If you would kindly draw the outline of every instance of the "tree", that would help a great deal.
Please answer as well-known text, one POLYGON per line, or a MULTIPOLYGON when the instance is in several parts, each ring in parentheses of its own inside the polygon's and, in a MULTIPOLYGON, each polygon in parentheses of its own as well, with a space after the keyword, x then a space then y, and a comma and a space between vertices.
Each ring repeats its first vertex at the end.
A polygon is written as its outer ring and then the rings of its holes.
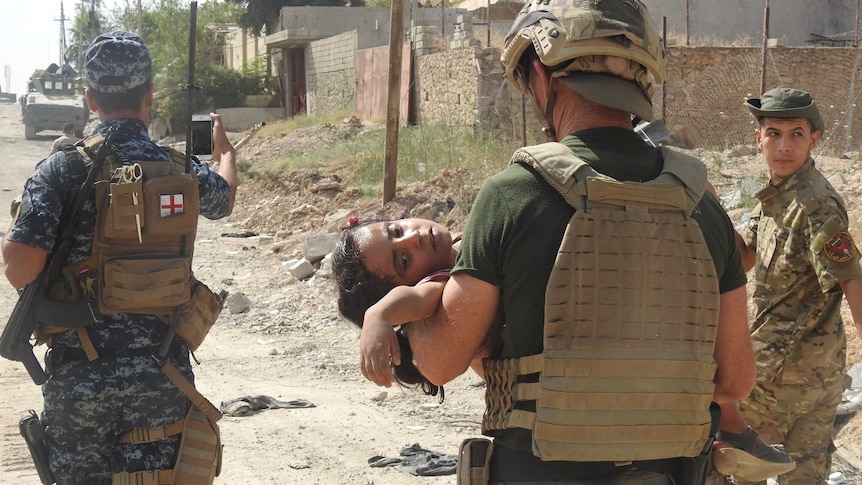
POLYGON ((227 0, 230 2, 245 7, 245 11, 239 18, 238 25, 250 31, 256 36, 260 36, 265 27, 266 33, 273 33, 277 30, 277 24, 282 7, 299 6, 365 6, 365 0, 227 0))
POLYGON ((113 22, 107 21, 102 12, 102 0, 86 0, 74 3, 75 14, 73 20, 73 26, 67 30, 67 48, 66 55, 70 64, 83 75, 83 62, 87 47, 99 34, 112 29, 113 22))

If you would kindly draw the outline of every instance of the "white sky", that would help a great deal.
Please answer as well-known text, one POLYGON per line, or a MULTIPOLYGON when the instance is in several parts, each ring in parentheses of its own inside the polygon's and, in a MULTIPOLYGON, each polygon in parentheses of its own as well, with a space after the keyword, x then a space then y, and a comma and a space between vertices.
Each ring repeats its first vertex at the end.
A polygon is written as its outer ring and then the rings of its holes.
MULTIPOLYGON (((27 80, 35 69, 44 69, 52 62, 59 63, 60 23, 60 0, 2 0, 0 11, 0 86, 3 92, 13 92, 20 95, 25 92, 27 80), (11 70, 11 85, 7 86, 6 66, 11 70)), ((80 5, 81 0, 64 0, 63 5, 66 18, 71 19, 74 15, 76 5, 80 5)), ((123 0, 102 0, 107 11, 113 9, 115 4, 124 4, 123 0)), ((68 42, 68 31, 73 24, 70 19, 66 24, 68 42)), ((89 7, 90 1, 86 0, 85 6, 89 7)))

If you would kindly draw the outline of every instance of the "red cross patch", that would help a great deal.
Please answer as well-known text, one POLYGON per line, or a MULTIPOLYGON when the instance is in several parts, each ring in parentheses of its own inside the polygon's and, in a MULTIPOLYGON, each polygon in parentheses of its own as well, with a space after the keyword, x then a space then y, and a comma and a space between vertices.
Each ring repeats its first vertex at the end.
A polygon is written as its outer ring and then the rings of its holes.
POLYGON ((832 240, 825 245, 823 250, 826 256, 832 261, 840 263, 846 262, 853 258, 856 251, 856 247, 851 235, 845 231, 841 231, 834 236, 832 240))
POLYGON ((161 218, 184 214, 183 196, 182 192, 177 194, 160 194, 160 214, 161 218))

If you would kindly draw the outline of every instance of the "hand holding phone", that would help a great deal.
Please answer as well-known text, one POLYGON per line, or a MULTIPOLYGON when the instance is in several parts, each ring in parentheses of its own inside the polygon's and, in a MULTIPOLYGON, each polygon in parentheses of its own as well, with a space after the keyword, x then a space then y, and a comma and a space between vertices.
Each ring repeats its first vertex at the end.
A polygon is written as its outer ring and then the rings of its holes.
POLYGON ((196 156, 199 160, 208 161, 212 159, 213 149, 213 126, 210 114, 194 114, 191 121, 192 125, 192 154, 196 156))

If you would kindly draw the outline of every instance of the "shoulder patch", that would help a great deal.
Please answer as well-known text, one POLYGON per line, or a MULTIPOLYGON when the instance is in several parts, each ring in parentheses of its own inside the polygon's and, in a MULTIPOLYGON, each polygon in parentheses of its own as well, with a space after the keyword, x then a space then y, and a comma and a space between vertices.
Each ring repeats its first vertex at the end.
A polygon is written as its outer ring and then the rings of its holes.
POLYGON ((851 235, 848 232, 842 231, 836 234, 823 248, 824 254, 831 260, 838 263, 846 262, 853 258, 856 252, 856 248, 855 243, 851 235))

